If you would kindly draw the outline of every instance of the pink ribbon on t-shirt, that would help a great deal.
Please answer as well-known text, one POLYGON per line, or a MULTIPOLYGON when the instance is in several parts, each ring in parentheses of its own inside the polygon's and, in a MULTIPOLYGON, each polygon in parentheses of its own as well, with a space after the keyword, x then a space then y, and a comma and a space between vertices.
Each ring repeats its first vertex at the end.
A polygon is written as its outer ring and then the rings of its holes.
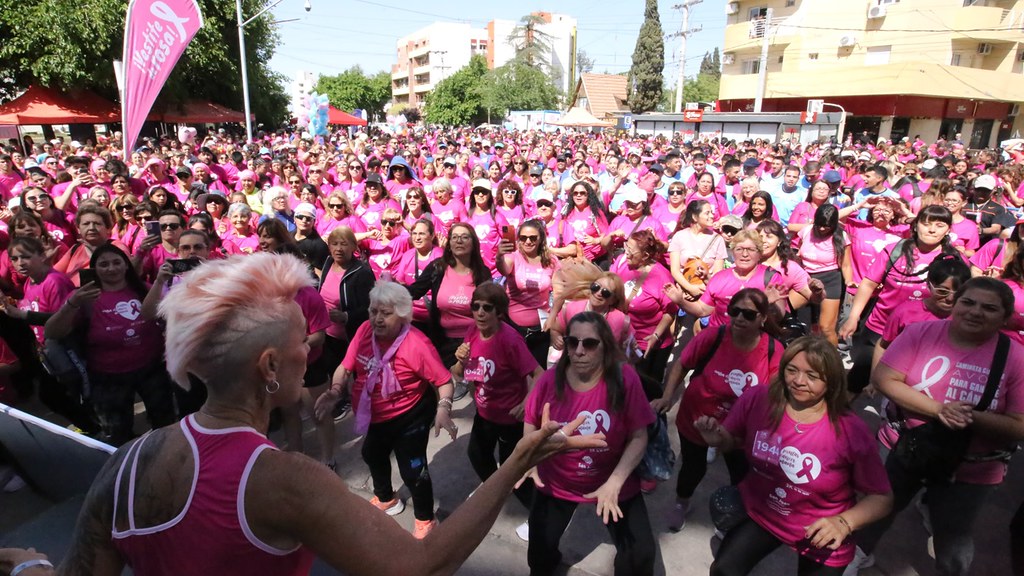
POLYGON ((360 398, 355 420, 355 429, 358 434, 366 434, 371 420, 371 404, 370 395, 379 382, 381 386, 381 396, 385 399, 400 389, 400 385, 391 365, 391 361, 410 330, 410 324, 405 324, 399 334, 382 357, 376 337, 371 336, 371 347, 373 354, 373 361, 367 375, 367 379, 360 398))

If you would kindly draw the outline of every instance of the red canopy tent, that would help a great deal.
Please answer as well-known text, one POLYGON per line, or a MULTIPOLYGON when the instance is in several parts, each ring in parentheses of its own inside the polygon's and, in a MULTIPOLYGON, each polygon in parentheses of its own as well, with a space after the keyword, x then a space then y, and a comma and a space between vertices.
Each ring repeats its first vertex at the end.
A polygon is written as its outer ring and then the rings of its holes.
POLYGON ((17 98, 0 107, 0 124, 6 125, 63 124, 100 124, 120 121, 120 111, 117 105, 89 91, 79 91, 72 94, 64 94, 51 89, 38 86, 30 86, 27 91, 17 98))
POLYGON ((150 116, 151 120, 156 119, 169 123, 215 123, 236 122, 241 123, 245 121, 244 113, 226 107, 212 102, 195 100, 186 102, 182 108, 172 105, 158 111, 154 109, 150 116), (154 114, 158 118, 153 118, 154 114))
POLYGON ((364 126, 368 124, 366 120, 337 109, 332 106, 329 106, 328 119, 328 124, 339 125, 351 125, 364 126))

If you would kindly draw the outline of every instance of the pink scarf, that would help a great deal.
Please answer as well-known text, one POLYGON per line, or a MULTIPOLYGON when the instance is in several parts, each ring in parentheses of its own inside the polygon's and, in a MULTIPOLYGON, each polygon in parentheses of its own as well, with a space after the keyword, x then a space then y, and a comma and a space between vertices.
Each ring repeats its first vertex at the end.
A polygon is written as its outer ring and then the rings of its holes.
POLYGON ((355 420, 355 432, 361 435, 367 432, 371 419, 371 402, 370 395, 379 382, 381 386, 381 395, 385 400, 392 394, 400 390, 400 385, 392 367, 391 361, 411 329, 407 323, 382 357, 376 337, 371 337, 371 343, 373 358, 360 399, 355 420))

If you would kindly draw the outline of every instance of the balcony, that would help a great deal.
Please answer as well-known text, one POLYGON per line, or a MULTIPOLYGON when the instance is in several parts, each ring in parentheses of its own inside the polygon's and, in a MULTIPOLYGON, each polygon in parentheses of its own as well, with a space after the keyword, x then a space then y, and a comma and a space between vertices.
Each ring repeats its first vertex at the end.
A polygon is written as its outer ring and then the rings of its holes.
POLYGON ((418 76, 425 75, 429 76, 431 69, 431 65, 428 63, 423 65, 415 67, 412 72, 413 75, 418 76))
POLYGON ((772 35, 771 40, 773 44, 783 43, 782 39, 799 34, 799 30, 786 25, 789 18, 780 18, 773 18, 770 28, 766 30, 764 18, 760 18, 728 25, 726 27, 723 50, 728 51, 755 45, 759 46, 766 32, 772 35))
POLYGON ((426 83, 424 84, 418 84, 412 89, 416 94, 420 94, 425 93, 430 91, 434 88, 433 84, 426 83))
POLYGON ((403 95, 407 95, 410 93, 410 89, 408 85, 403 86, 399 87, 392 86, 392 93, 394 96, 403 95))
POLYGON ((392 67, 391 78, 392 80, 405 79, 409 78, 410 74, 407 68, 398 68, 397 65, 392 67))

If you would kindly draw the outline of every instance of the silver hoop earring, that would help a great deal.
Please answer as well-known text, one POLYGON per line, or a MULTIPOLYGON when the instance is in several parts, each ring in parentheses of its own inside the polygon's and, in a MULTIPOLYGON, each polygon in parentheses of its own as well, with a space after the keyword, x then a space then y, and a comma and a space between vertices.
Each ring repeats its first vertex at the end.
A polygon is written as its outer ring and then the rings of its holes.
POLYGON ((280 388, 280 384, 276 379, 266 384, 265 389, 268 394, 273 394, 277 392, 280 388))

